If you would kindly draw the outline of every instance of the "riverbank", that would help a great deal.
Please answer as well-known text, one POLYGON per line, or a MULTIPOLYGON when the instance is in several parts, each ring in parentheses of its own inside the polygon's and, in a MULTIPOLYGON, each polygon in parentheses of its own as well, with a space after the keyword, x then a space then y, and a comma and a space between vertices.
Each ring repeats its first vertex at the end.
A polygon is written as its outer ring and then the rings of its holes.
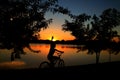
POLYGON ((87 76, 83 78, 87 78, 89 76, 93 77, 94 78, 98 76, 102 76, 101 77, 108 75, 108 74, 110 75, 112 75, 108 77, 111 77, 113 75, 117 74, 115 75, 119 74, 120 70, 120 61, 115 61, 117 62, 109 62, 97 64, 93 64, 83 65, 73 66, 61 68, 45 69, 15 69, 9 70, 11 69, 7 70, 8 69, 4 70, 0 70, 0 76, 4 78, 5 79, 7 78, 17 80, 30 79, 35 78, 37 78, 33 80, 40 79, 54 79, 58 80, 59 79, 69 79, 74 78, 79 79, 77 78, 82 78, 84 77, 82 76, 87 76), (59 78, 57 79, 55 78, 59 78))

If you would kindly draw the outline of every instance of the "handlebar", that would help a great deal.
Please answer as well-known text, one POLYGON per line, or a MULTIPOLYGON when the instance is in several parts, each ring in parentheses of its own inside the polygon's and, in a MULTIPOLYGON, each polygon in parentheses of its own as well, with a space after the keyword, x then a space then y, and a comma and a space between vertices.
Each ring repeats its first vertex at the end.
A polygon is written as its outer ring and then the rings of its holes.
POLYGON ((59 57, 65 52, 56 52, 59 57))

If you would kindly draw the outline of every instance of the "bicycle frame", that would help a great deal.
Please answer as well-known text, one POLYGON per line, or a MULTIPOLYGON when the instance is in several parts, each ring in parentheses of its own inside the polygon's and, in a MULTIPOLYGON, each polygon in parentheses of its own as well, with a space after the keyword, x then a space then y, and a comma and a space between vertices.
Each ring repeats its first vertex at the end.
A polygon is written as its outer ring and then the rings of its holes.
POLYGON ((53 62, 48 61, 44 61, 40 64, 39 68, 51 68, 60 67, 64 67, 64 60, 60 58, 62 54, 62 52, 55 52, 57 53, 57 57, 59 57, 54 60, 53 61, 53 62))

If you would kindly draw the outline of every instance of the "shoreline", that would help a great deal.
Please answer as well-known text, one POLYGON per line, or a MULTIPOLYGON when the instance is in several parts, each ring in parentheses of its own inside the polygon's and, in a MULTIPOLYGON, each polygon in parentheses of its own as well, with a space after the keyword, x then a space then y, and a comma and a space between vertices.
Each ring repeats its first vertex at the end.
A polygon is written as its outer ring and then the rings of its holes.
MULTIPOLYGON (((62 68, 52 68, 53 69, 57 69, 55 70, 59 69, 57 70, 62 69, 73 69, 71 68, 76 69, 83 69, 87 68, 85 69, 92 67, 97 67, 98 68, 103 67, 107 68, 106 67, 112 68, 110 67, 115 67, 116 65, 116 69, 118 67, 120 67, 120 61, 114 61, 110 62, 106 62, 95 64, 94 63, 92 64, 79 65, 71 66, 66 66, 62 68), (115 66, 112 66, 113 65, 115 66)), ((14 70, 12 71, 19 70, 17 71, 24 70, 44 70, 44 69, 36 68, 27 68, 23 69, 0 69, 0 71, 9 71, 14 70)), ((44 68, 48 70, 51 70, 51 68, 44 68)))
POLYGON ((6 78, 8 79, 7 75, 8 77, 9 75, 9 78, 14 80, 18 80, 19 77, 20 80, 24 79, 28 79, 26 80, 30 79, 30 80, 34 78, 36 79, 34 80, 39 79, 51 79, 49 80, 53 79, 58 80, 55 78, 64 79, 62 80, 67 79, 71 79, 76 78, 74 79, 89 78, 86 76, 93 76, 95 78, 94 76, 99 76, 103 77, 105 76, 106 78, 106 75, 109 75, 109 77, 113 77, 113 75, 115 75, 119 74, 120 70, 120 61, 115 61, 113 62, 108 62, 96 64, 80 65, 76 66, 72 66, 61 68, 45 69, 34 68, 28 69, 10 69, 0 70, 0 76, 4 78, 4 79, 6 78), (85 76, 87 77, 84 77, 85 76))
POLYGON ((42 69, 38 68, 34 68, 22 69, 0 69, 0 71, 13 71, 11 72, 16 71, 35 71, 33 70, 38 71, 48 71, 46 70, 50 71, 48 70, 53 71, 51 70, 55 71, 54 70, 58 71, 56 70, 61 71, 59 70, 63 71, 61 70, 65 71, 65 70, 69 71, 68 70, 73 71, 77 70, 75 71, 84 71, 82 72, 86 71, 96 71, 97 68, 97 70, 100 69, 104 69, 102 70, 106 69, 106 70, 111 68, 112 69, 116 69, 120 68, 120 61, 114 61, 112 62, 107 62, 95 64, 91 64, 81 65, 72 66, 68 66, 61 68, 51 68, 53 69, 50 68, 46 69, 48 68, 42 69), (91 70, 91 69, 92 69, 93 70, 91 70))

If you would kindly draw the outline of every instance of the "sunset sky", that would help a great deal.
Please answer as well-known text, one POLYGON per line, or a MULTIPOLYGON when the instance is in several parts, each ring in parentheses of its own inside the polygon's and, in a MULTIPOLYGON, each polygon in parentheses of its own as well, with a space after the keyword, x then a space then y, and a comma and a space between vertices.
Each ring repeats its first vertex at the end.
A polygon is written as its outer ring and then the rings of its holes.
MULTIPOLYGON (((120 11, 120 0, 58 0, 60 5, 64 7, 69 9, 70 10, 72 14, 78 15, 82 13, 85 13, 92 16, 93 15, 95 14, 99 16, 103 11, 104 10, 110 8, 115 8, 120 11)), ((73 40, 74 38, 74 36, 71 36, 70 32, 66 32, 62 31, 62 26, 64 23, 65 19, 70 20, 72 20, 68 17, 70 16, 65 15, 58 13, 60 14, 54 14, 54 15, 51 13, 47 13, 46 16, 47 19, 51 18, 53 19, 53 23, 52 23, 48 26, 50 27, 45 30, 42 30, 40 33, 40 38, 43 39, 50 39, 52 35, 53 36, 55 36, 53 37, 57 40, 73 40)), ((120 29, 120 27, 116 29, 119 31, 120 29)))

